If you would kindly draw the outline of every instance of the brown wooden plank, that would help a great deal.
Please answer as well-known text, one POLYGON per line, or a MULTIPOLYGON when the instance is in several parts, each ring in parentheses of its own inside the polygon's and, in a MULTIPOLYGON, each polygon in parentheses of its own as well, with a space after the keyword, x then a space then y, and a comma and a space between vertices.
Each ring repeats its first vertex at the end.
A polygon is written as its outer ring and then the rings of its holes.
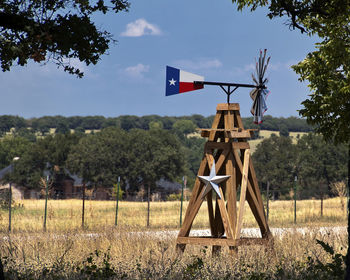
POLYGON ((267 223, 266 217, 262 215, 263 210, 260 206, 257 200, 256 199, 250 184, 248 182, 248 189, 247 196, 246 198, 250 208, 259 226, 262 236, 264 236, 269 230, 267 223))
POLYGON ((210 191, 207 195, 207 204, 208 210, 209 222, 211 231, 211 235, 213 236, 215 232, 214 212, 213 209, 212 195, 212 191, 210 191))
POLYGON ((252 182, 252 186, 256 196, 258 199, 260 205, 264 210, 264 207, 261 194, 259 187, 258 182, 255 171, 252 160, 250 163, 249 170, 249 177, 250 177, 252 182))
POLYGON ((225 231, 221 215, 217 199, 217 197, 216 196, 215 210, 214 227, 214 232, 213 236, 215 237, 219 237, 223 235, 225 231))
POLYGON ((250 149, 250 146, 248 142, 234 142, 230 143, 232 144, 232 149, 250 149))
POLYGON ((178 243, 176 244, 189 244, 193 245, 212 246, 235 246, 237 241, 233 239, 222 238, 204 237, 194 237, 190 236, 192 237, 178 237, 176 242, 178 243))
POLYGON ((231 139, 239 138, 243 138, 250 139, 251 137, 251 135, 249 131, 243 130, 241 132, 235 131, 225 131, 225 136, 228 138, 233 138, 231 139))
POLYGON ((207 142, 206 148, 207 150, 214 149, 222 149, 220 150, 226 149, 230 149, 230 147, 231 143, 217 142, 207 142))
POLYGON ((231 246, 248 245, 246 246, 253 245, 267 245, 270 241, 269 239, 265 238, 250 238, 232 239, 228 239, 224 237, 222 238, 205 237, 198 236, 200 237, 195 237, 189 236, 191 237, 178 237, 176 242, 179 244, 187 244, 196 245, 209 246, 213 245, 222 246, 231 246))
MULTIPOLYGON (((212 129, 217 129, 219 125, 221 116, 221 113, 217 112, 214 118, 212 125, 212 129)), ((210 134, 208 141, 209 139, 209 141, 213 141, 215 138, 216 133, 215 131, 211 131, 210 134)))
POLYGON ((218 198, 217 201, 217 202, 219 206, 221 216, 225 232, 226 232, 227 238, 231 239, 232 238, 233 238, 232 226, 228 215, 225 203, 223 191, 222 192, 221 186, 219 189, 222 199, 218 198))
POLYGON ((237 240, 240 236, 240 232, 242 227, 242 222, 244 210, 244 206, 246 198, 246 194, 248 181, 248 174, 249 166, 250 154, 250 150, 246 149, 244 154, 244 158, 242 176, 241 189, 239 206, 238 213, 236 228, 235 237, 237 240))
POLYGON ((224 103, 219 103, 217 106, 216 110, 219 111, 236 110, 240 111, 240 107, 238 103, 228 103, 230 104, 224 103))
POLYGON ((226 193, 227 209, 230 222, 232 228, 232 232, 234 233, 236 228, 237 212, 237 204, 236 206, 237 196, 236 175, 236 170, 234 162, 232 153, 230 153, 226 162, 226 175, 230 175, 230 177, 226 182, 226 193))
MULTIPOLYGON (((260 206, 258 201, 253 190, 249 180, 248 181, 248 191, 251 195, 252 201, 253 204, 250 204, 250 207, 259 225, 260 225, 260 221, 262 221, 264 225, 264 228, 267 228, 267 223, 266 218, 264 214, 263 208, 259 207, 260 206)), ((243 170, 243 166, 240 158, 236 150, 234 150, 233 154, 234 154, 237 166, 237 171, 239 171, 242 175, 243 170)))
POLYGON ((203 201, 202 195, 204 192, 204 188, 203 188, 200 194, 195 202, 189 211, 189 213, 186 220, 185 218, 184 221, 184 222, 179 232, 178 236, 188 236, 193 222, 196 216, 203 201))
POLYGON ((234 113, 234 119, 236 124, 238 125, 235 125, 239 128, 244 129, 243 122, 242 122, 239 110, 235 110, 234 113))

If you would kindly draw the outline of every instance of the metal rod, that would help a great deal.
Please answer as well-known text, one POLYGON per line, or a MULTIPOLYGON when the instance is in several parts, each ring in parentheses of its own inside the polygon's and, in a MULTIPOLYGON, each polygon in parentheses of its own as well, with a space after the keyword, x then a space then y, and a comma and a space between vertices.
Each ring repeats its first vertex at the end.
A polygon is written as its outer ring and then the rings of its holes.
POLYGON ((197 85, 210 85, 227 86, 241 87, 252 88, 266 88, 266 86, 262 85, 263 86, 258 85, 246 84, 232 83, 216 82, 198 81, 194 81, 194 84, 197 85))
POLYGON ((120 181, 120 177, 118 177, 117 189, 116 196, 116 211, 115 222, 115 226, 117 226, 118 218, 118 213, 119 201, 119 197, 120 181))
POLYGON ((43 230, 46 231, 46 226, 47 214, 47 210, 48 194, 48 188, 49 180, 49 176, 48 174, 46 178, 45 199, 45 203, 44 218, 43 230))
POLYGON ((181 195, 181 199, 180 214, 180 228, 182 225, 182 214, 183 204, 184 188, 184 180, 185 180, 183 177, 183 181, 181 195))
POLYGON ((297 181, 297 176, 295 176, 294 191, 294 224, 296 224, 296 197, 297 181))
POLYGON ((85 212, 85 193, 86 185, 84 181, 83 184, 83 190, 82 205, 82 228, 84 229, 85 212))
POLYGON ((10 181, 9 186, 9 202, 8 200, 9 206, 9 220, 8 231, 11 232, 11 214, 12 210, 11 208, 12 204, 11 206, 12 202, 12 186, 10 181))

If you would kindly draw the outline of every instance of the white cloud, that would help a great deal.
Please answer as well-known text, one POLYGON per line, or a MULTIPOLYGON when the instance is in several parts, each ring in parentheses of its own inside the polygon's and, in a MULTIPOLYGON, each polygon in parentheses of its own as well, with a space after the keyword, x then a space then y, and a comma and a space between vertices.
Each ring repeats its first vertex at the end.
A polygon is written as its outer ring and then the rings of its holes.
POLYGON ((206 69, 219 68, 223 65, 221 61, 217 59, 203 58, 199 58, 201 59, 193 60, 179 60, 175 62, 175 64, 184 69, 189 69, 193 70, 206 69))
POLYGON ((136 65, 128 67, 125 69, 125 73, 129 76, 136 78, 144 78, 144 76, 143 74, 148 72, 150 67, 148 66, 150 65, 145 65, 140 63, 136 65))
POLYGON ((148 22, 145 19, 141 18, 142 19, 138 19, 135 21, 127 24, 126 29, 125 31, 121 33, 121 36, 130 37, 138 37, 146 35, 161 35, 162 33, 160 29, 155 25, 148 22))

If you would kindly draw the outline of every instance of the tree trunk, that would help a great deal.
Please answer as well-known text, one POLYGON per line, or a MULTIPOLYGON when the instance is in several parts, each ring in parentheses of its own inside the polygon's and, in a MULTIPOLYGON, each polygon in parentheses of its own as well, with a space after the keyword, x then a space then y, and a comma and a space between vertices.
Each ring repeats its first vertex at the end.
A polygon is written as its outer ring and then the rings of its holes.
POLYGON ((147 227, 149 227, 150 223, 150 184, 148 184, 148 191, 147 200, 148 204, 147 219, 147 227))
MULTIPOLYGON (((348 247, 346 258, 346 273, 345 278, 346 280, 350 280, 350 207, 349 198, 348 200, 347 204, 348 208, 348 247)), ((349 140, 348 147, 348 191, 348 195, 350 191, 350 142, 349 140)), ((348 196, 349 197, 349 194, 348 196)))

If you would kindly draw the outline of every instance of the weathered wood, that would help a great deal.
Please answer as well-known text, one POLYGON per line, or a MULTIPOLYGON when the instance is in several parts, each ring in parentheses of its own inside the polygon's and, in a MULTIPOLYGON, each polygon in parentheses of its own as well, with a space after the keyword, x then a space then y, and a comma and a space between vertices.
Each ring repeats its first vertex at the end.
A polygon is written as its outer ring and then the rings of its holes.
MULTIPOLYGON (((220 123, 221 116, 222 115, 217 113, 214 118, 212 126, 213 130, 214 129, 218 128, 219 123, 220 123)), ((216 134, 216 132, 211 130, 210 135, 208 140, 210 141, 214 141, 216 134)))
POLYGON ((188 236, 194 220, 204 199, 203 195, 204 191, 203 184, 197 177, 195 184, 182 227, 179 233, 177 241, 177 251, 182 252, 184 251, 186 244, 212 246, 213 254, 219 253, 222 246, 228 246, 231 254, 235 254, 239 245, 266 245, 269 240, 272 237, 266 219, 260 191, 257 181, 256 176, 250 156, 250 147, 247 141, 251 136, 254 130, 244 129, 239 110, 239 104, 228 104, 224 103, 217 106, 217 111, 211 129, 202 129, 201 133, 203 137, 208 137, 208 141, 205 145, 204 154, 198 174, 206 176, 210 174, 210 170, 215 160, 216 174, 226 174, 231 176, 226 182, 219 185, 219 189, 222 199, 218 196, 216 196, 215 210, 213 203, 213 190, 209 191, 206 196, 208 208, 209 221, 212 237, 196 237, 188 236), (245 201, 247 201, 260 228, 263 238, 240 238, 240 232, 242 227, 245 201), (237 187, 239 183, 241 186, 241 195, 238 210, 237 207, 237 187))
POLYGON ((212 237, 215 233, 215 229, 214 214, 213 208, 212 195, 212 191, 210 191, 207 195, 207 204, 209 220, 209 223, 211 231, 211 232, 212 237))
POLYGON ((232 142, 231 145, 232 145, 232 149, 250 149, 250 146, 248 142, 232 142))
POLYGON ((185 218, 184 221, 184 222, 179 232, 179 236, 188 236, 189 234, 190 229, 192 225, 193 221, 196 216, 203 201, 202 197, 203 191, 204 193, 204 188, 203 188, 200 195, 199 195, 197 199, 189 211, 189 213, 186 220, 185 218))
POLYGON ((226 174, 231 174, 230 178, 226 181, 226 194, 227 206, 228 214, 233 233, 235 233, 237 216, 236 217, 237 209, 237 204, 236 206, 237 196, 236 175, 236 168, 234 164, 232 153, 230 153, 227 160, 226 165, 226 174))
MULTIPOLYGON (((248 191, 252 200, 252 204, 250 204, 250 208, 251 208, 254 215, 259 225, 263 225, 263 228, 267 228, 267 224, 263 209, 263 207, 260 207, 259 203, 256 197, 249 180, 248 181, 248 191)), ((233 151, 238 169, 242 175, 243 172, 243 165, 239 156, 236 150, 233 151)))
MULTIPOLYGON (((226 232, 227 238, 233 238, 232 225, 231 225, 229 217, 227 211, 224 199, 222 199, 218 198, 217 201, 217 202, 219 206, 221 216, 225 232, 226 232)), ((224 196, 223 192, 221 188, 219 188, 220 194, 222 198, 224 198, 224 196)))
POLYGON ((235 237, 237 240, 240 236, 240 233, 242 225, 242 222, 244 210, 244 206, 246 199, 246 195, 248 180, 249 161, 250 159, 250 149, 246 149, 244 155, 243 169, 242 176, 241 189, 240 198, 237 221, 236 228, 235 237))
POLYGON ((219 103, 217 106, 216 110, 219 111, 226 111, 228 110, 233 111, 237 110, 238 112, 240 109, 240 107, 238 103, 219 103))
POLYGON ((250 131, 244 130, 240 132, 236 131, 225 131, 225 137, 230 138, 244 138, 249 139, 251 138, 251 134, 250 131))
POLYGON ((266 245, 271 241, 267 238, 250 238, 230 239, 225 237, 217 238, 209 237, 205 236, 195 237, 189 236, 191 237, 178 237, 177 239, 177 243, 180 244, 185 244, 209 246, 211 245, 222 246, 231 246, 248 245, 246 246, 253 245, 266 245))

